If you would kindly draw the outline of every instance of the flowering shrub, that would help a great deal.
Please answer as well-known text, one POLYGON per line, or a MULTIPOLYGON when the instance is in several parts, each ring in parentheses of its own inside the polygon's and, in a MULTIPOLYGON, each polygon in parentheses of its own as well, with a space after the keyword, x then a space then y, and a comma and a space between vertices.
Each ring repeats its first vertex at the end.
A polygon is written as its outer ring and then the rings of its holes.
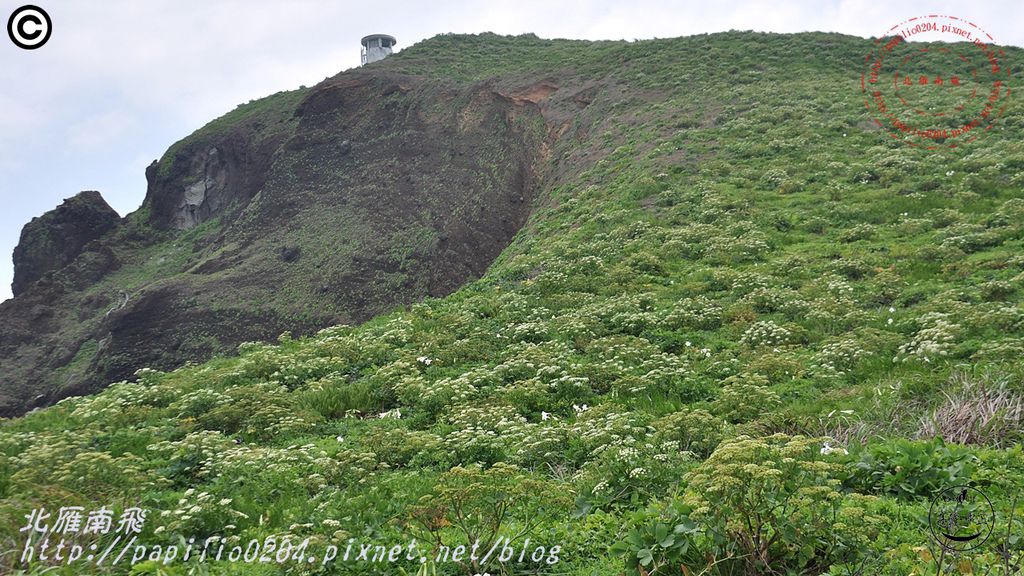
POLYGON ((235 445, 231 439, 216 431, 204 430, 190 433, 180 440, 174 441, 165 440, 149 445, 147 449, 165 460, 169 477, 179 479, 183 482, 189 479, 206 478, 212 473, 210 469, 219 455, 235 445))
POLYGON ((877 234, 876 227, 870 224, 862 223, 854 226, 843 231, 839 236, 840 241, 845 242, 853 242, 861 240, 866 240, 873 239, 877 234))
POLYGON ((570 428, 570 438, 582 449, 584 458, 589 458, 595 455, 606 446, 628 444, 644 437, 648 434, 649 417, 644 414, 624 411, 611 405, 601 405, 580 413, 570 428))
MULTIPOLYGON (((565 513, 572 500, 572 493, 554 485, 549 481, 526 473, 517 467, 509 464, 500 463, 486 469, 477 466, 455 467, 445 473, 430 492, 409 509, 408 513, 411 523, 420 534, 423 542, 436 548, 430 552, 436 556, 438 545, 447 545, 450 549, 463 544, 467 549, 477 544, 484 550, 490 550, 497 538, 530 537, 536 540, 534 532, 543 521, 558 518, 565 513)), ((483 571, 477 559, 467 559, 467 570, 473 573, 483 571)))
POLYGON ((427 431, 409 430, 403 427, 381 427, 367 434, 365 441, 375 454, 379 454, 380 461, 394 467, 402 467, 419 468, 433 466, 448 459, 443 440, 435 434, 427 431))
POLYGON ((918 321, 922 327, 918 330, 910 341, 900 346, 894 361, 905 362, 911 359, 915 359, 925 362, 930 362, 942 359, 949 355, 956 343, 958 334, 961 329, 960 325, 949 320, 947 313, 931 312, 922 316, 918 321))
POLYGON ((998 362, 1015 361, 1024 356, 1024 338, 1006 338, 983 343, 979 349, 971 355, 971 360, 981 362, 998 362))
POLYGON ((576 478, 580 491, 592 505, 607 506, 617 503, 642 502, 663 494, 679 484, 682 472, 687 470, 695 455, 680 449, 680 444, 675 441, 656 442, 640 441, 627 437, 602 446, 595 450, 596 457, 586 463, 576 478))
POLYGON ((764 413, 769 413, 781 403, 776 393, 767 386, 768 382, 767 378, 754 374, 741 374, 727 378, 722 384, 722 387, 712 404, 713 412, 732 423, 747 422, 764 413))
POLYGON ((741 344, 754 348, 761 346, 777 346, 785 344, 791 339, 791 331, 776 324, 770 320, 754 322, 743 334, 740 339, 741 344))
MULTIPOLYGON (((415 402, 433 413, 439 412, 467 401, 477 395, 480 390, 474 384, 473 373, 465 373, 455 377, 445 378, 432 382, 423 381, 423 385, 418 391, 419 397, 415 402)), ((408 381, 403 381, 401 385, 402 389, 401 394, 408 398, 408 381)))
POLYGON ((691 452, 701 457, 706 457, 711 454, 726 435, 726 424, 724 420, 714 416, 705 410, 685 408, 681 410, 658 419, 651 424, 655 432, 655 440, 660 443, 675 442, 680 450, 691 452))
POLYGON ((835 339, 823 345, 815 355, 812 363, 812 367, 816 373, 825 376, 840 376, 855 366, 858 361, 874 354, 869 350, 865 350, 860 339, 848 336, 835 339))
POLYGON ((175 412, 179 418, 198 418, 214 409, 229 404, 232 400, 230 396, 212 389, 206 388, 201 388, 182 395, 169 406, 175 412))
POLYGON ((778 169, 770 169, 763 173, 759 181, 760 187, 767 190, 777 190, 789 176, 784 170, 778 169))
POLYGON ((552 422, 524 423, 508 434, 516 436, 516 447, 510 458, 512 462, 529 469, 551 470, 552 468, 569 466, 573 462, 568 462, 564 450, 570 438, 570 426, 561 420, 552 422))
POLYGON ((275 382, 270 382, 243 386, 233 386, 223 392, 230 400, 226 402, 221 402, 195 419, 204 428, 221 431, 228 434, 240 433, 249 438, 257 438, 266 439, 281 435, 285 436, 310 429, 314 423, 295 409, 293 398, 285 393, 286 389, 275 382))
POLYGON ((733 558, 747 568, 748 573, 775 573, 781 569, 804 573, 856 555, 869 543, 882 519, 868 514, 865 509, 866 497, 846 496, 839 490, 841 465, 825 460, 820 453, 821 439, 777 434, 764 438, 740 437, 723 442, 713 454, 686 477, 687 489, 684 502, 692 507, 691 519, 706 527, 709 547, 716 558, 733 558))
POLYGON ((942 248, 955 248, 967 253, 976 252, 984 248, 1000 244, 1004 238, 997 232, 986 230, 983 226, 974 224, 954 224, 944 229, 938 237, 942 248))
POLYGON ((724 263, 733 263, 757 261, 764 259, 771 249, 766 235, 759 230, 751 230, 736 236, 713 236, 706 241, 708 259, 713 262, 724 263))
POLYGON ((603 299, 584 307, 580 313, 591 316, 600 321, 604 329, 600 335, 611 334, 626 334, 639 335, 645 328, 658 324, 659 318, 653 307, 654 300, 649 295, 641 294, 626 294, 603 299))
POLYGON ((663 326, 670 329, 686 328, 707 330, 714 329, 720 326, 722 321, 722 307, 705 296, 701 295, 692 298, 688 297, 678 301, 662 322, 663 326))
POLYGON ((67 433, 25 433, 15 436, 0 432, 0 454, 4 455, 0 463, 1 484, 7 490, 43 498, 54 497, 94 500, 104 500, 123 494, 137 497, 145 491, 166 487, 167 480, 149 471, 140 457, 130 453, 117 456, 96 449, 83 439, 67 433))
POLYGON ((234 509, 231 505, 233 501, 231 498, 221 498, 209 492, 189 488, 184 492, 173 510, 164 510, 160 512, 160 526, 156 528, 155 534, 165 533, 201 537, 213 534, 229 533, 238 528, 238 524, 248 524, 249 516, 245 513, 234 509))
POLYGON ((444 446, 455 462, 469 464, 476 463, 489 464, 504 460, 515 442, 522 434, 521 425, 527 421, 515 408, 502 402, 494 402, 486 404, 467 404, 454 406, 446 416, 453 429, 444 438, 444 446))

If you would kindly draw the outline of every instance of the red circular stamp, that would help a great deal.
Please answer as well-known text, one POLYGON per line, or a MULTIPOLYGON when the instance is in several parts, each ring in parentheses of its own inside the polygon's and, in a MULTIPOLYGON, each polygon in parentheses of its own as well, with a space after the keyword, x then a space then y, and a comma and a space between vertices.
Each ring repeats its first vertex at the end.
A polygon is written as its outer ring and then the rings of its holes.
POLYGON ((929 15, 909 19, 892 27, 876 40, 873 49, 865 57, 861 77, 861 88, 866 108, 873 121, 893 138, 912 146, 933 149, 943 147, 953 148, 975 140, 993 127, 1004 112, 1011 94, 1010 69, 1004 62, 1005 53, 988 33, 971 21, 947 15, 929 15))

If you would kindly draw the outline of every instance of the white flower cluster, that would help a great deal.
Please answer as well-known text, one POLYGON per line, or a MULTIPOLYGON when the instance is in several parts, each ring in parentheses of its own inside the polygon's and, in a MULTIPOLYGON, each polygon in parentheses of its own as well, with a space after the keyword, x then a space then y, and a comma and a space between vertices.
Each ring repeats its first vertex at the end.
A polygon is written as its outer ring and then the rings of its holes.
POLYGON ((599 320, 607 333, 615 333, 638 334, 648 326, 656 325, 659 321, 659 314, 653 307, 654 297, 649 294, 624 294, 606 298, 588 305, 580 309, 579 314, 584 317, 592 317, 599 320))
POLYGON ((443 440, 446 450, 452 454, 462 463, 470 463, 478 461, 492 454, 498 454, 504 447, 506 441, 495 431, 472 426, 451 431, 443 440))
POLYGON ((581 413, 570 429, 571 434, 579 439, 585 448, 594 456, 612 445, 630 444, 647 435, 648 429, 646 422, 632 412, 615 412, 602 407, 581 413))
POLYGON ((531 321, 514 324, 509 327, 511 340, 518 342, 532 342, 536 343, 550 339, 549 328, 546 322, 531 321))
POLYGON ((514 462, 521 465, 531 467, 541 463, 557 463, 564 458, 564 449, 568 440, 569 432, 567 425, 562 422, 557 422, 549 425, 535 424, 527 424, 522 427, 521 436, 514 455, 514 462))
POLYGON ((206 491, 197 491, 193 488, 189 488, 183 494, 174 510, 165 510, 160 513, 163 522, 155 531, 156 535, 168 531, 173 534, 189 534, 208 530, 225 531, 230 531, 238 527, 233 522, 250 519, 248 515, 231 507, 233 500, 229 498, 220 498, 206 491))
POLYGON ((454 406, 444 419, 456 428, 473 428, 498 432, 506 432, 513 428, 526 422, 525 417, 521 416, 513 406, 505 404, 486 403, 488 404, 470 404, 454 406))
POLYGON ((211 469, 221 454, 235 446, 234 441, 217 431, 204 430, 187 434, 183 439, 175 441, 162 441, 148 445, 147 450, 153 451, 168 459, 173 464, 181 467, 183 471, 197 477, 208 477, 211 473, 211 469))
POLYGON ((681 356, 659 352, 650 356, 643 361, 638 368, 642 374, 641 379, 650 387, 663 390, 669 390, 672 384, 691 375, 692 371, 686 358, 681 356))
POLYGON ((169 406, 176 413, 178 418, 192 417, 196 417, 210 411, 215 408, 232 403, 231 397, 221 392, 208 388, 200 388, 184 394, 169 406))
POLYGON ((969 223, 955 223, 946 228, 938 237, 942 239, 940 246, 944 248, 956 248, 967 253, 975 252, 985 247, 996 245, 1002 241, 1000 234, 994 230, 990 230, 979 224, 969 223))
POLYGON ((840 298, 850 298, 853 294, 853 289, 849 282, 841 277, 833 275, 826 280, 826 287, 829 293, 835 297, 840 298))
POLYGON ((94 396, 84 397, 77 400, 75 409, 71 413, 71 417, 100 422, 105 420, 116 421, 116 417, 124 412, 126 407, 143 405, 152 393, 149 388, 140 384, 125 382, 120 382, 109 387, 102 393, 94 396))
POLYGON ((977 361, 994 361, 1013 362, 1017 361, 1024 356, 1024 338, 1007 338, 994 341, 989 341, 982 344, 979 350, 972 354, 971 359, 977 361))
POLYGON ((714 236, 706 239, 707 253, 708 257, 717 261, 728 262, 741 262, 762 260, 772 248, 767 241, 767 236, 759 230, 751 230, 736 237, 730 236, 714 236))
MULTIPOLYGON (((382 342, 389 345, 397 347, 404 346, 412 342, 412 338, 416 332, 413 320, 407 317, 402 316, 393 318, 384 324, 378 335, 378 339, 382 342)), ((430 310, 428 306, 420 304, 414 309, 414 313, 421 316, 430 316, 430 310)))
POLYGON ((846 370, 852 367, 861 359, 869 356, 873 353, 864 349, 860 341, 853 337, 845 336, 831 342, 824 344, 814 357, 812 363, 812 369, 816 373, 827 376, 839 376, 844 374, 846 370))
POLYGON ((737 297, 742 297, 758 289, 764 289, 769 288, 772 284, 771 278, 763 274, 750 271, 737 272, 733 277, 724 280, 728 281, 730 285, 730 293, 737 297))
POLYGON ((466 373, 450 378, 443 378, 434 382, 427 383, 422 378, 416 381, 424 382, 418 403, 439 407, 448 407, 463 403, 478 395, 478 388, 471 383, 472 374, 466 373))
POLYGON ((291 445, 284 448, 262 447, 245 444, 232 444, 213 461, 205 464, 207 474, 213 478, 219 477, 236 481, 244 481, 249 485, 264 485, 271 490, 277 478, 293 478, 311 490, 319 490, 330 484, 340 484, 343 480, 362 481, 369 471, 376 467, 377 459, 373 453, 342 450, 332 458, 322 449, 313 444, 291 445))
POLYGON ((741 344, 751 347, 774 346, 785 344, 789 341, 791 334, 789 330, 776 324, 770 320, 754 322, 743 334, 740 339, 741 344))
MULTIPOLYGON (((546 270, 533 278, 525 281, 524 284, 533 286, 539 294, 553 294, 566 291, 574 277, 566 273, 562 267, 546 270)), ((556 267, 559 263, 552 263, 556 267)))
POLYGON ((684 328, 699 329, 713 329, 719 327, 722 321, 722 307, 702 294, 692 298, 686 298, 679 300, 669 313, 665 317, 662 322, 663 326, 672 329, 684 328))
POLYGON ((919 319, 919 323, 922 327, 913 337, 910 342, 901 345, 893 362, 906 362, 911 359, 916 359, 928 363, 942 358, 948 355, 955 345, 961 326, 950 321, 947 313, 937 312, 930 312, 925 314, 919 319))

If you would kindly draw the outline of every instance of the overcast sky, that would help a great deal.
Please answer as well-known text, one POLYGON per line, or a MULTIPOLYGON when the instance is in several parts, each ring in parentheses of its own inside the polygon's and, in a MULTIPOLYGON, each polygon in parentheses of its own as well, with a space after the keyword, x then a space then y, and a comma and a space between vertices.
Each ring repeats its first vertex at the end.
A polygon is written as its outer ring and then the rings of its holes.
MULTIPOLYGON (((86 1, 30 0, 48 12, 54 25, 49 43, 34 51, 21 50, 0 35, 0 285, 0 300, 9 298, 13 269, 9 258, 24 224, 81 190, 98 190, 122 216, 138 207, 145 194, 144 168, 163 153, 170 144, 243 102, 282 90, 314 83, 359 64, 359 38, 372 32, 396 35, 399 49, 440 33, 534 33, 543 38, 626 39, 664 38, 735 29, 779 32, 832 31, 868 37, 881 35, 892 25, 913 16, 938 13, 970 18, 1002 44, 1024 46, 1024 1, 886 2, 859 0, 688 1, 556 0, 454 1, 450 2, 273 0, 118 0, 86 1)), ((13 9, 29 1, 4 0, 0 2, 0 21, 6 23, 13 9)))

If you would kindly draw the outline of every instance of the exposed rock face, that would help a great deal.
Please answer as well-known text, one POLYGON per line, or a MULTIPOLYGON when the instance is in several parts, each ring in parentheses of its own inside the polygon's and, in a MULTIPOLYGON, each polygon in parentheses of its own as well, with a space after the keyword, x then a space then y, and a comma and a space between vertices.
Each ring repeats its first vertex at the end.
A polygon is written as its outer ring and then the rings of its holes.
POLYGON ((228 176, 226 162, 222 160, 216 147, 212 147, 207 152, 194 157, 191 175, 197 180, 184 189, 184 193, 172 221, 174 227, 178 229, 189 229, 219 212, 231 199, 227 191, 228 176))
POLYGON ((69 264, 80 254, 88 243, 99 238, 119 224, 121 218, 106 202, 98 191, 84 191, 64 201, 60 206, 32 220, 23 227, 19 242, 13 253, 14 271, 12 291, 16 297, 30 285, 48 273, 60 269, 69 264))
POLYGON ((287 134, 285 130, 264 130, 261 126, 244 123, 213 137, 191 137, 146 170, 148 186, 144 205, 150 209, 149 221, 155 228, 165 230, 187 230, 216 217, 236 212, 245 207, 264 185, 271 165, 272 156, 287 134))
POLYGON ((237 109, 178 142, 146 170, 147 190, 143 206, 115 227, 116 217, 97 195, 84 205, 102 204, 110 213, 109 222, 86 227, 91 237, 64 227, 95 220, 95 215, 51 217, 26 227, 17 297, 0 304, 0 416, 9 416, 133 377, 138 368, 172 369, 187 361, 203 361, 216 354, 230 354, 244 341, 273 339, 285 330, 301 334, 339 323, 354 323, 428 296, 443 297, 484 272, 526 222, 539 188, 538 160, 545 154, 548 132, 540 97, 518 97, 520 90, 487 82, 440 82, 376 69, 342 73, 309 89, 280 93, 237 109))

